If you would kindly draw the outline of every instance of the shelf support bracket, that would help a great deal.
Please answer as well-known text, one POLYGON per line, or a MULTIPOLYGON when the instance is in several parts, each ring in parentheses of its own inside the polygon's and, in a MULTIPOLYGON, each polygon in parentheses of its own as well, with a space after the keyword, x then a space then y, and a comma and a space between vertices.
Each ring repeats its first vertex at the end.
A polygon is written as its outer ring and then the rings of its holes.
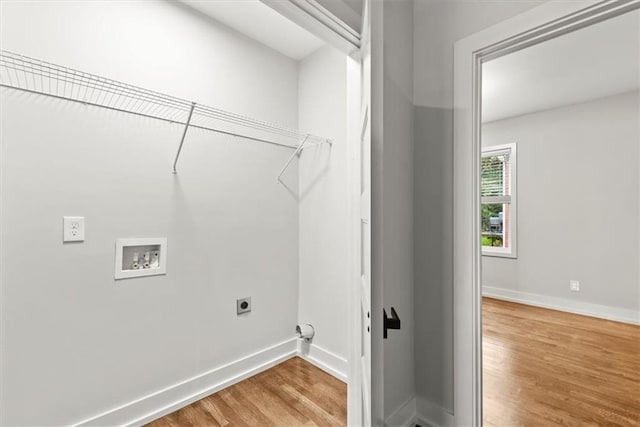
POLYGON ((186 122, 185 125, 180 143, 173 163, 173 174, 177 174, 177 168, 176 170, 178 160, 180 155, 190 123, 194 109, 197 103, 193 102, 192 102, 188 117, 186 122))
POLYGON ((276 179, 276 183, 280 184, 281 182, 282 184, 281 178, 284 173, 287 169, 295 157, 298 156, 301 151, 306 143, 310 136, 310 134, 307 134, 297 147, 294 152, 291 156, 287 161, 280 171, 276 179))

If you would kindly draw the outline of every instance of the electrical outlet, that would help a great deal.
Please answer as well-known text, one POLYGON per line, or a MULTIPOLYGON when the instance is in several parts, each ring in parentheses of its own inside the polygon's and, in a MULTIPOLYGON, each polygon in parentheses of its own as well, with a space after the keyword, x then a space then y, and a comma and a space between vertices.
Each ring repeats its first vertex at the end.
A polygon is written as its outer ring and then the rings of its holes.
POLYGON ((63 242, 71 242, 84 241, 85 237, 85 226, 84 217, 63 217, 63 242))
POLYGON ((573 292, 579 292, 580 290, 580 282, 576 280, 571 280, 570 283, 570 290, 573 292))
POLYGON ((238 316, 240 314, 247 313, 251 311, 251 300, 250 296, 245 298, 237 299, 237 312, 238 316))

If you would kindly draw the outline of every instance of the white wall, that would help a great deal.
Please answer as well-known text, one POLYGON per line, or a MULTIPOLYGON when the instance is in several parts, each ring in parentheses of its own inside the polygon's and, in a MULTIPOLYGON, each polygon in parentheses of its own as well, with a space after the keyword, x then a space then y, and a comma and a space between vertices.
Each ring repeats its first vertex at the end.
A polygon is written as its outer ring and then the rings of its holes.
POLYGON ((294 61, 180 3, 158 0, 139 0, 123 2, 79 2, 73 6, 65 1, 2 2, 2 48, 117 80, 217 107, 294 127, 297 126, 296 66, 294 61), (266 108, 262 102, 248 102, 249 99, 272 100, 277 97, 281 102, 272 108, 266 108))
POLYGON ((558 298, 606 306, 615 309, 640 310, 640 279, 637 268, 640 258, 638 233, 640 215, 638 193, 639 185, 640 93, 636 91, 587 102, 487 123, 482 128, 483 147, 513 142, 517 143, 518 259, 483 257, 483 286, 558 298), (580 292, 570 292, 569 280, 581 280, 580 292))
POLYGON ((512 0, 504 1, 464 0, 415 0, 413 9, 414 109, 414 218, 415 336, 415 378, 417 395, 437 411, 439 407, 448 413, 453 413, 453 309, 452 254, 453 162, 452 158, 453 136, 453 48, 456 41, 542 3, 544 1, 512 0))
POLYGON ((299 249, 300 253, 299 282, 299 322, 313 324, 317 330, 309 355, 320 359, 326 363, 332 363, 346 375, 346 362, 348 355, 348 332, 350 275, 349 240, 349 206, 347 156, 347 56, 327 45, 300 61, 298 69, 299 117, 300 129, 334 139, 332 146, 324 144, 304 149, 299 162, 299 249), (333 358, 328 352, 338 357, 333 358))
MULTIPOLYGON (((1 111, 1 190, 2 396, 1 425, 62 425, 76 422, 292 337, 297 315, 298 247, 298 200, 274 182, 277 171, 292 152, 288 149, 230 138, 203 131, 189 131, 176 177, 169 172, 182 129, 178 126, 3 89, 1 111), (168 240, 168 275, 114 282, 114 241, 116 237, 166 236, 168 240), (86 216, 86 242, 77 244, 61 244, 61 226, 63 214, 86 216), (253 296, 253 313, 236 318, 235 298, 253 296)), ((294 62, 179 5, 152 1, 124 2, 1 2, 1 35, 2 48, 287 125, 297 126, 297 68, 294 62)), ((298 189, 296 165, 284 179, 291 188, 298 189)))
POLYGON ((414 0, 414 46, 414 102, 418 106, 449 108, 453 107, 453 45, 457 41, 545 2, 544 0, 414 0))
POLYGON ((384 92, 383 159, 372 159, 381 161, 383 210, 381 214, 383 251, 382 265, 384 290, 383 295, 384 306, 389 314, 391 306, 395 308, 401 320, 401 330, 390 330, 384 344, 384 414, 388 417, 414 395, 414 288, 413 265, 413 73, 412 61, 413 57, 412 1, 384 2, 383 16, 384 28, 384 92))

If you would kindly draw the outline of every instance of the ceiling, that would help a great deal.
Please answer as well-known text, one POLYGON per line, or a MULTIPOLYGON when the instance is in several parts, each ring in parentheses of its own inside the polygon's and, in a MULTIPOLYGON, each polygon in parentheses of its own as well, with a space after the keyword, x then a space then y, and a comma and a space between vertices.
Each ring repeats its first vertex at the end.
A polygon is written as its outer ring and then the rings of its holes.
POLYGON ((324 45, 323 41, 301 27, 287 19, 258 0, 180 0, 185 4, 239 32, 295 60, 300 60, 324 45))
POLYGON ((634 11, 576 31, 485 63, 482 72, 482 120, 486 122, 577 103, 640 89, 640 11, 634 11))

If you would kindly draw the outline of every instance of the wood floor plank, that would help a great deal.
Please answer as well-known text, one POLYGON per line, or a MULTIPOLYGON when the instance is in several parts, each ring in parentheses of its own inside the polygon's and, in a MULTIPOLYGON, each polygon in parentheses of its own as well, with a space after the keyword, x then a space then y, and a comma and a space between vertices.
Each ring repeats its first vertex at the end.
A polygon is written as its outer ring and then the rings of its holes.
POLYGON ((150 423, 150 427, 261 426, 345 426, 347 413, 347 388, 346 384, 298 357, 294 357, 272 368, 209 396, 175 412, 150 423))
POLYGON ((640 426, 640 326, 620 323, 488 298, 483 298, 483 395, 484 425, 489 426, 529 426, 550 425, 573 426, 640 426))

